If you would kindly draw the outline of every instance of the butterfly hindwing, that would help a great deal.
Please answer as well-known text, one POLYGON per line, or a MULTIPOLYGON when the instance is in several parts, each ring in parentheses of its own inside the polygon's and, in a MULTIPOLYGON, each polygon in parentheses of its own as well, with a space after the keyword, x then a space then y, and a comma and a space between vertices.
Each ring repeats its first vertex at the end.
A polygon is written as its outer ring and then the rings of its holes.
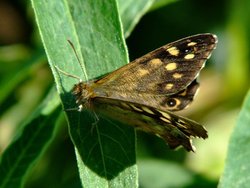
POLYGON ((140 130, 156 135, 165 140, 165 141, 171 148, 175 148, 182 145, 187 151, 193 151, 195 150, 191 142, 191 137, 196 137, 207 138, 207 131, 199 124, 193 121, 180 116, 178 116, 170 112, 157 109, 152 107, 139 104, 135 103, 131 103, 126 101, 113 100, 101 98, 96 98, 92 100, 94 109, 94 111, 120 121, 125 122, 135 127, 140 130), (112 114, 112 116, 109 115, 112 114))

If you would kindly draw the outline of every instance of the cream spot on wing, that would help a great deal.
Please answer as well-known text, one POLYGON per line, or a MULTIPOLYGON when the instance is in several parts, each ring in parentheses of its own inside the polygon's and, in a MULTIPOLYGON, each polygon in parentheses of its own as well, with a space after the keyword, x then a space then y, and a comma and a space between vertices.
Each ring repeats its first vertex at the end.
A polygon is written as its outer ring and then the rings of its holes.
POLYGON ((163 116, 168 119, 171 119, 170 115, 165 112, 161 111, 160 112, 162 115, 163 116))
POLYGON ((130 109, 130 107, 127 103, 123 102, 119 103, 122 105, 120 106, 126 107, 124 108, 130 109))
POLYGON ((191 42, 186 45, 188 46, 194 46, 198 43, 194 42, 191 42))
POLYGON ((174 73, 173 76, 173 78, 178 79, 182 77, 184 75, 179 73, 174 73))
POLYGON ((196 56, 193 54, 188 54, 183 58, 188 59, 192 59, 196 56))
POLYGON ((179 50, 175 47, 170 47, 172 48, 168 48, 166 51, 170 54, 174 56, 178 56, 179 52, 179 50))
POLYGON ((169 120, 169 119, 162 117, 160 117, 160 119, 167 123, 171 123, 169 120))
POLYGON ((174 85, 172 83, 168 83, 167 85, 166 83, 165 89, 168 90, 172 89, 174 85))
POLYGON ((139 108, 132 104, 129 105, 136 111, 143 112, 143 110, 139 108))
POLYGON ((187 125, 186 127, 187 123, 184 121, 179 119, 177 123, 179 124, 177 125, 183 129, 186 129, 187 131, 187 125))
POLYGON ((163 63, 159 58, 155 58, 155 59, 150 60, 150 62, 149 62, 151 66, 157 67, 163 64, 163 63))
POLYGON ((178 99, 174 99, 176 100, 176 104, 175 107, 178 107, 181 103, 182 102, 178 99))
POLYGON ((145 69, 139 69, 138 72, 139 76, 146 76, 144 75, 149 74, 149 71, 145 69))
POLYGON ((140 107, 142 108, 142 110, 150 114, 154 114, 155 113, 148 108, 144 106, 140 107))
POLYGON ((187 90, 184 90, 183 92, 178 95, 182 96, 186 96, 187 92, 187 90))
POLYGON ((171 63, 169 63, 165 66, 166 70, 171 71, 176 69, 177 68, 177 64, 173 62, 171 63))

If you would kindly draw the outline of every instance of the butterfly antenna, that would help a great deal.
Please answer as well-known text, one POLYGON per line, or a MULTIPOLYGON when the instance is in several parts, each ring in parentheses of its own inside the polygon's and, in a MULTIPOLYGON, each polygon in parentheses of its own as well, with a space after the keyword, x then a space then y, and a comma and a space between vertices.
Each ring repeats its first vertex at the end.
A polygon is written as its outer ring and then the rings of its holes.
POLYGON ((84 75, 86 79, 87 81, 88 79, 88 77, 86 72, 84 68, 80 62, 80 60, 79 56, 78 56, 75 48, 72 42, 68 39, 69 40, 67 40, 73 50, 76 57, 81 68, 84 75))
POLYGON ((81 78, 75 75, 73 75, 64 71, 57 66, 55 65, 54 67, 60 72, 65 75, 72 78, 78 79, 79 82, 83 81, 81 79, 81 78))

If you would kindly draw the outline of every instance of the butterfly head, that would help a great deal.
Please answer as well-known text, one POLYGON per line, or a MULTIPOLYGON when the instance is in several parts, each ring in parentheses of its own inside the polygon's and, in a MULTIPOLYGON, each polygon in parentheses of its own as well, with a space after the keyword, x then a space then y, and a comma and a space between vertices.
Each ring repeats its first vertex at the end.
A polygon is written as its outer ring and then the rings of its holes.
POLYGON ((76 103, 78 107, 78 111, 82 111, 83 107, 89 104, 90 97, 91 98, 94 94, 94 93, 89 85, 83 82, 79 82, 78 84, 75 84, 72 90, 72 94, 74 95, 76 99, 76 103))

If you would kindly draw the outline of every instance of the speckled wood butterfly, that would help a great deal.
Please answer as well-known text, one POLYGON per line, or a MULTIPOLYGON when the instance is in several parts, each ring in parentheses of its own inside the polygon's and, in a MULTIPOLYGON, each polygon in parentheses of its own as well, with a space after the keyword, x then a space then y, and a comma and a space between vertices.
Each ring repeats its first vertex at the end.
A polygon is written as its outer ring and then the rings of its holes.
POLYGON ((200 137, 204 139, 208 137, 207 132, 203 126, 189 119, 174 114, 172 111, 182 110, 191 103, 197 91, 199 85, 196 79, 206 60, 210 57, 212 50, 216 48, 217 38, 214 34, 200 34, 192 36, 170 43, 155 50, 137 59, 100 79, 86 83, 80 82, 73 87, 72 92, 76 98, 76 102, 79 111, 86 108, 124 122, 146 132, 154 134, 160 137, 166 141, 170 148, 175 148, 181 145, 188 151, 194 151, 195 149, 191 142, 191 137, 200 137))

